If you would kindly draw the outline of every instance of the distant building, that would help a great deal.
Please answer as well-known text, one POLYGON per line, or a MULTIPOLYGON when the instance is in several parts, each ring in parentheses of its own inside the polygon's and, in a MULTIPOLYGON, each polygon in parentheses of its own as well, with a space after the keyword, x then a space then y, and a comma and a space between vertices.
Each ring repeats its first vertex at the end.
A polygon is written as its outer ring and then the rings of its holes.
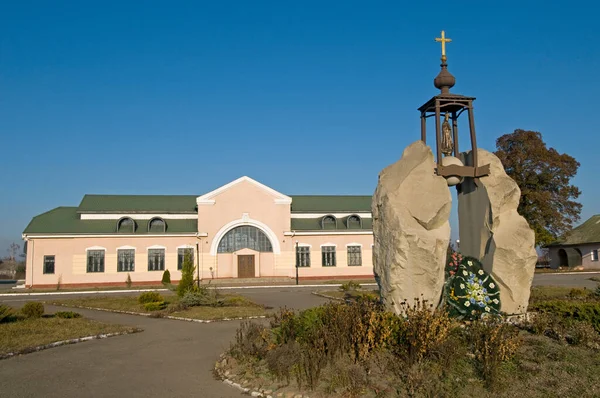
POLYGON ((548 246, 550 259, 550 266, 553 268, 582 266, 586 269, 600 269, 599 253, 600 245, 600 215, 595 215, 579 226, 575 228, 561 241, 548 246))
POLYGON ((372 258, 373 237, 371 211, 371 196, 287 196, 248 177, 242 177, 211 192, 198 196, 122 195, 85 195, 78 207, 59 207, 34 217, 22 234, 27 244, 26 287, 55 287, 60 279, 63 286, 123 285, 129 273, 134 284, 159 284, 164 270, 169 270, 173 281, 180 280, 182 262, 186 253, 192 254, 199 278, 294 277, 297 258, 300 278, 323 278, 366 277, 373 275, 372 258))

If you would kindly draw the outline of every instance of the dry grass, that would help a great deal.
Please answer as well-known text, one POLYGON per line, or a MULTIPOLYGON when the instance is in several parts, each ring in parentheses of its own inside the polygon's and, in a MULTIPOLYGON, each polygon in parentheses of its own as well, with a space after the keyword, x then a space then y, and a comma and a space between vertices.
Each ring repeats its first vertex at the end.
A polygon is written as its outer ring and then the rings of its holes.
MULTIPOLYGON (((264 307, 256 304, 247 298, 239 295, 225 295, 222 297, 224 301, 224 306, 218 307, 211 307, 207 306, 197 307, 193 307, 183 310, 177 310, 177 305, 179 301, 179 297, 174 295, 165 295, 165 301, 169 304, 165 312, 169 315, 188 318, 199 319, 211 319, 233 318, 265 315, 267 312, 264 307)), ((71 307, 84 307, 123 311, 143 313, 151 313, 151 311, 147 311, 142 304, 139 304, 137 296, 100 296, 98 297, 88 297, 56 301, 49 302, 47 303, 71 307)))
POLYGON ((218 319, 260 316, 266 315, 266 311, 263 307, 255 306, 216 307, 206 307, 193 307, 183 311, 170 313, 169 315, 173 316, 197 319, 215 320, 218 319))
POLYGON ((35 319, 28 319, 12 322, 0 324, 0 354, 5 354, 13 352, 17 352, 42 345, 65 340, 101 334, 123 332, 127 331, 134 332, 133 328, 119 325, 107 324, 82 318, 72 319, 50 318, 39 318, 35 319))

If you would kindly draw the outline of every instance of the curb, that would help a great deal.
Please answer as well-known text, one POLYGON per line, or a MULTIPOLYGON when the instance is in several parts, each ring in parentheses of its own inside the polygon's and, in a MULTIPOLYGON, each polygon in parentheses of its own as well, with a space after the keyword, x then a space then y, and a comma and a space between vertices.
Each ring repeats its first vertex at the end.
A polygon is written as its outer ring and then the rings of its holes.
MULTIPOLYGON (((242 386, 241 384, 227 378, 229 371, 223 372, 221 364, 221 361, 227 360, 226 354, 221 354, 218 360, 213 369, 216 378, 220 380, 225 384, 238 390, 245 394, 249 395, 253 397, 275 398, 275 392, 268 390, 259 389, 247 387, 242 386)), ((308 396, 299 393, 295 393, 292 397, 303 398, 309 398, 308 396)))
POLYGON ((212 319, 200 319, 190 318, 171 316, 154 316, 157 314, 149 313, 142 313, 130 311, 118 310, 101 308, 80 306, 69 305, 65 305, 60 303, 49 303, 50 305, 59 306, 67 308, 74 308, 108 312, 121 314, 142 316, 176 320, 200 323, 210 323, 226 321, 246 320, 251 319, 265 319, 268 315, 264 315, 245 317, 228 318, 212 319))
POLYGON ((312 292, 310 292, 314 295, 332 300, 343 302, 344 302, 348 301, 345 299, 331 296, 321 293, 314 291, 312 292))
POLYGON ((73 344, 97 339, 103 339, 111 337, 130 334, 137 333, 142 331, 144 329, 134 328, 128 331, 118 332, 113 333, 101 334, 66 340, 56 342, 34 347, 30 348, 26 348, 21 350, 5 354, 0 354, 0 360, 7 359, 16 356, 27 354, 61 346, 73 344))

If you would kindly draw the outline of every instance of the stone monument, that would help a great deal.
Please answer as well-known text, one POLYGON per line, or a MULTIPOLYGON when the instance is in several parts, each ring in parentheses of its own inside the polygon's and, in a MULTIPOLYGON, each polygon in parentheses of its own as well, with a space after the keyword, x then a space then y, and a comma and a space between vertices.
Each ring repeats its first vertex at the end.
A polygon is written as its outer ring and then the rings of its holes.
POLYGON ((473 110, 473 98, 449 92, 456 80, 447 69, 445 46, 450 40, 442 30, 441 37, 435 39, 442 44, 441 70, 434 80, 434 86, 441 91, 419 108, 421 115, 421 139, 406 148, 400 160, 381 171, 372 204, 374 243, 373 258, 374 270, 384 304, 397 313, 403 312, 401 302, 422 298, 435 305, 441 304, 443 296, 446 255, 450 237, 449 217, 451 209, 451 195, 448 187, 455 186, 458 194, 460 254, 480 260, 484 269, 497 282, 500 291, 501 311, 508 314, 517 314, 526 312, 537 258, 534 235, 524 218, 517 213, 520 191, 516 183, 506 174, 500 161, 494 154, 477 148, 473 110), (467 111, 471 148, 464 152, 459 152, 458 118, 467 111), (426 120, 431 117, 435 120, 435 155, 427 145, 427 131, 426 120))

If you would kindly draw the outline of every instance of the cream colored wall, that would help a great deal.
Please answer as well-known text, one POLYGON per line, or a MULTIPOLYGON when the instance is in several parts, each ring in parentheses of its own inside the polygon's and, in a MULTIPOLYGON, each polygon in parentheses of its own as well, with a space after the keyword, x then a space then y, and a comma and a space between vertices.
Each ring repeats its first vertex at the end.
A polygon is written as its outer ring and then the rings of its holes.
MULTIPOLYGON (((275 196, 252 183, 247 181, 242 181, 216 196, 214 205, 198 205, 198 231, 207 233, 210 241, 214 240, 218 231, 225 225, 231 222, 242 219, 245 212, 251 220, 255 220, 267 225, 277 237, 280 246, 284 239, 284 232, 289 231, 291 220, 290 204, 274 204, 275 196)), ((210 244, 205 246, 210 250, 210 244)))
POLYGON ((129 273, 133 282, 161 282, 163 271, 148 271, 147 256, 148 247, 157 245, 165 247, 165 268, 170 271, 172 280, 180 280, 181 272, 177 270, 177 247, 184 245, 196 246, 197 237, 126 237, 94 238, 82 237, 80 238, 44 238, 32 239, 28 245, 27 262, 26 285, 56 285, 60 276, 63 284, 124 283, 127 277, 127 272, 117 272, 117 249, 122 246, 131 246, 135 248, 135 271, 129 273), (86 249, 92 247, 105 247, 105 270, 101 273, 88 273, 86 263, 86 249), (55 274, 43 274, 43 260, 45 255, 55 255, 55 274))
POLYGON ((298 241, 299 245, 310 245, 311 267, 301 267, 299 270, 299 277, 356 276, 373 276, 372 251, 373 235, 364 235, 334 235, 300 236, 288 237, 286 252, 281 254, 283 258, 285 256, 290 276, 295 275, 295 242, 298 241), (322 267, 321 246, 325 244, 332 244, 336 246, 336 267, 322 267), (347 255, 347 251, 346 247, 350 244, 361 244, 362 266, 348 266, 347 255))

